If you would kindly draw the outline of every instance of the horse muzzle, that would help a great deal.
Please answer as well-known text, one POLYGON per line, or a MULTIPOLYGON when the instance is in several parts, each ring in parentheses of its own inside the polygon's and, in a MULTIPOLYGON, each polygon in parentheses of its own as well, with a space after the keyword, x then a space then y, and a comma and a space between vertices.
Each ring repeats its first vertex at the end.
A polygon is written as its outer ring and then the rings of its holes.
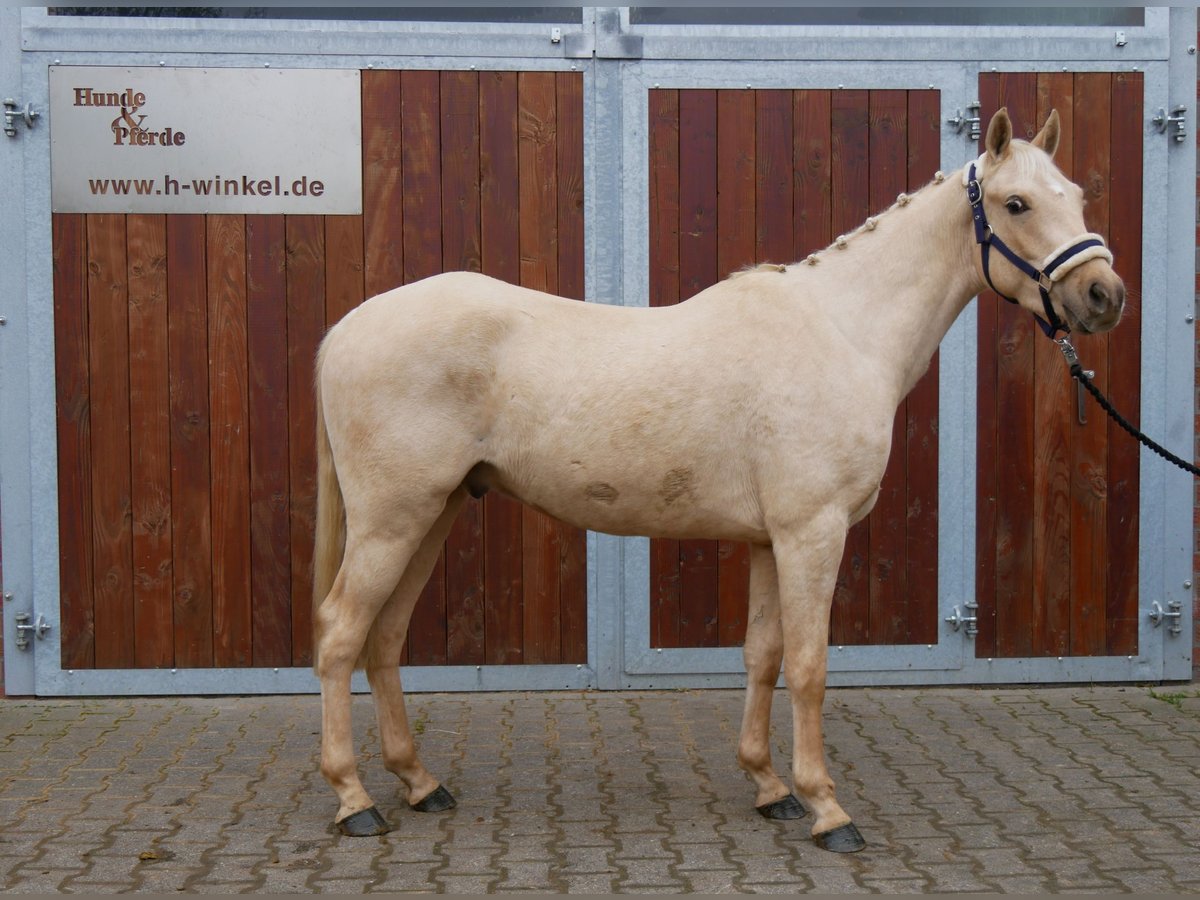
POLYGON ((1060 283, 1064 296, 1061 301, 1065 321, 1073 332, 1088 334, 1105 332, 1115 327, 1120 320, 1125 303, 1126 291, 1123 281, 1106 262, 1098 260, 1093 264, 1081 265, 1069 278, 1060 283))

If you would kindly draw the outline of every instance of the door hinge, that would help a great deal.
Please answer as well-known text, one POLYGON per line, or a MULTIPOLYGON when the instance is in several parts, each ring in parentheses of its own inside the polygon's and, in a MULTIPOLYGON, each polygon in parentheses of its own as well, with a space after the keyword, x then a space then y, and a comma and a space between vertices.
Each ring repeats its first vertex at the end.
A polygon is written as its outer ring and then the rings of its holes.
POLYGON ((968 105, 966 114, 960 109, 956 111, 956 115, 946 121, 953 127, 956 133, 962 134, 966 129, 968 139, 972 142, 977 142, 981 135, 981 119, 980 115, 981 105, 979 101, 974 101, 968 105))
POLYGON ((20 109, 17 101, 12 98, 7 98, 3 100, 4 114, 4 133, 11 138, 17 135, 16 121, 24 121, 27 128, 32 129, 35 120, 40 117, 41 113, 34 109, 32 103, 26 103, 24 110, 20 109))
POLYGON ((1176 142, 1181 143, 1187 139, 1186 105, 1177 105, 1172 108, 1170 115, 1165 108, 1160 107, 1158 115, 1153 117, 1152 121, 1159 132, 1171 134, 1176 142))
POLYGON ((40 640, 44 640, 46 633, 51 630, 52 626, 46 622, 44 616, 38 615, 36 623, 31 624, 32 614, 28 612, 20 612, 14 614, 15 629, 17 633, 14 643, 16 649, 24 651, 31 645, 28 636, 31 632, 40 640))
POLYGON ((1166 611, 1156 600, 1152 604, 1148 616, 1155 627, 1160 627, 1164 620, 1171 620, 1166 630, 1170 636, 1179 636, 1183 630, 1182 619, 1183 615, 1182 608, 1182 602, 1178 600, 1168 601, 1166 611))
POLYGON ((967 637, 974 637, 978 631, 978 622, 977 615, 978 603, 973 600, 968 600, 962 607, 954 606, 951 615, 944 620, 952 626, 954 631, 964 630, 967 637))

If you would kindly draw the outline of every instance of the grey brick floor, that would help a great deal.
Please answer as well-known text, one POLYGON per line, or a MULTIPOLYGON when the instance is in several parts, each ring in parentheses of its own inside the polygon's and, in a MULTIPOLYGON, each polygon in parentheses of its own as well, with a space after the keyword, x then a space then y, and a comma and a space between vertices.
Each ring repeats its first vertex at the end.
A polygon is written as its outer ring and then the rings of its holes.
MULTIPOLYGON (((808 840, 808 823, 771 823, 754 814, 750 784, 733 763, 741 697, 736 691, 442 695, 414 695, 409 702, 425 761, 460 800, 454 811, 424 815, 409 811, 379 761, 370 699, 355 697, 354 713, 366 785, 396 830, 382 838, 344 839, 329 825, 336 803, 317 771, 319 700, 312 697, 0 701, 0 888, 7 892, 625 892, 629 893, 848 892, 1200 892, 1200 685, 1159 690, 1178 695, 1169 703, 1142 687, 975 689, 831 690, 826 703, 827 747, 840 798, 868 839, 868 850, 850 857, 821 852, 808 840)), ((790 739, 785 697, 779 693, 773 725, 778 768, 786 772, 790 739)))

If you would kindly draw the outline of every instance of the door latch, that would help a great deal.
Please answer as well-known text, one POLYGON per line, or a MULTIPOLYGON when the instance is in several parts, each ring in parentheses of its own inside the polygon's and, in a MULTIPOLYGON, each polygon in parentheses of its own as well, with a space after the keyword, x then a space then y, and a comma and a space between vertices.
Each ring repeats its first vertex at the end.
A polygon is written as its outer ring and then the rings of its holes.
POLYGON ((1170 620, 1167 630, 1171 636, 1177 636, 1183 632, 1182 619, 1182 602, 1178 600, 1170 600, 1165 611, 1157 601, 1153 602, 1148 616, 1155 627, 1160 627, 1164 620, 1170 620))
POLYGON ((981 135, 981 119, 980 115, 981 105, 979 101, 974 101, 967 105, 966 115, 961 109, 957 110, 955 116, 947 120, 947 123, 954 127, 955 131, 960 134, 966 129, 968 139, 973 142, 978 141, 981 135))
POLYGON ((1172 134, 1175 141, 1181 143, 1185 141, 1187 136, 1187 130, 1186 115, 1187 107, 1183 105, 1175 105, 1169 115, 1165 108, 1160 107, 1158 115, 1154 116, 1152 120, 1159 132, 1172 134))
POLYGON ((967 600, 960 611, 960 606, 954 606, 951 615, 944 620, 952 626, 954 631, 964 630, 967 637, 973 637, 978 633, 977 602, 973 600, 967 600))
POLYGON ((20 109, 17 101, 12 98, 5 98, 3 102, 4 132, 9 138, 17 136, 17 129, 16 124, 18 120, 24 121, 27 128, 32 129, 35 120, 40 117, 40 112, 34 109, 32 103, 26 103, 24 110, 20 109))
POLYGON ((53 627, 45 621, 44 616, 39 615, 35 624, 31 624, 32 613, 27 612, 14 613, 15 630, 17 634, 14 642, 16 649, 23 651, 28 649, 30 643, 28 635, 32 632, 39 640, 43 640, 47 632, 53 627))

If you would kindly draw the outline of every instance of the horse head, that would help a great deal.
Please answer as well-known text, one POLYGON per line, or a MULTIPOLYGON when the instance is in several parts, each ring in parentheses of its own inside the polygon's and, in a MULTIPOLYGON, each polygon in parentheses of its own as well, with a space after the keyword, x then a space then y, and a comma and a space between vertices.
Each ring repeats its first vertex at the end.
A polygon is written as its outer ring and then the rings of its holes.
POLYGON ((975 261, 985 281, 1006 298, 1021 305, 1041 319, 1048 334, 1069 330, 1084 333, 1102 332, 1113 328, 1120 319, 1125 297, 1124 283, 1111 267, 1112 258, 1101 237, 1088 232, 1085 224, 1083 190, 1067 178, 1052 161, 1061 134, 1058 113, 1053 110, 1041 131, 1029 142, 1013 138, 1013 125, 1005 108, 995 113, 988 127, 984 155, 969 168, 968 192, 975 214, 976 237, 982 248, 975 261), (1000 251, 988 261, 990 248, 1000 251))

